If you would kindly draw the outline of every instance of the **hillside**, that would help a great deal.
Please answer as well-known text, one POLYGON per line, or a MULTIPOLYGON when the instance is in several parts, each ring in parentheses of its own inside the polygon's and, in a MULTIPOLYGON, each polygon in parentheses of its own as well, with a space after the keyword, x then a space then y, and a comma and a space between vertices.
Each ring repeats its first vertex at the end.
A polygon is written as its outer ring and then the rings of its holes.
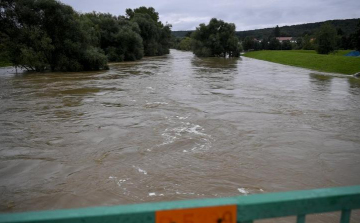
MULTIPOLYGON (((297 25, 285 26, 281 27, 281 36, 291 36, 295 37, 302 36, 306 34, 313 35, 319 27, 325 22, 329 22, 337 28, 341 28, 344 33, 348 35, 354 32, 358 23, 360 19, 357 19, 334 20, 330 20, 321 22, 310 23, 297 25)), ((252 36, 259 39, 265 38, 273 34, 274 27, 269 28, 244 31, 237 31, 236 33, 239 38, 243 39, 247 36, 252 36)), ((188 31, 172 31, 173 35, 177 37, 184 37, 188 31)))

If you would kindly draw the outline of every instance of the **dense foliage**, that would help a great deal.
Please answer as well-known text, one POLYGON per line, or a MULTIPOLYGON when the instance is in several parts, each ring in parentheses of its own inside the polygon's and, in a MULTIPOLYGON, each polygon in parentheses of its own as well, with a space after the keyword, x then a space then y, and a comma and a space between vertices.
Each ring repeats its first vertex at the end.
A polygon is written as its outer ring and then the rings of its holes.
POLYGON ((191 35, 192 39, 192 45, 193 53, 198 56, 203 57, 215 56, 218 57, 227 57, 225 56, 234 57, 239 57, 241 48, 238 39, 235 34, 235 25, 231 23, 227 23, 221 20, 214 18, 210 20, 209 25, 201 24, 196 29, 191 35))
POLYGON ((281 35, 280 31, 280 27, 277 25, 274 30, 274 36, 276 37, 280 37, 281 35))
POLYGON ((1 58, 5 58, 15 66, 19 66, 28 70, 39 71, 49 70, 56 71, 73 71, 107 69, 107 61, 128 61, 141 59, 145 55, 154 56, 169 53, 171 34, 171 26, 162 24, 158 19, 158 13, 152 8, 141 7, 133 10, 127 9, 127 17, 101 13, 95 13, 79 14, 70 7, 55 0, 1 0, 0 5, 0 42, 1 58))
POLYGON ((357 26, 357 30, 354 34, 354 39, 353 37, 354 43, 354 45, 357 50, 360 51, 360 20, 357 26))
POLYGON ((191 51, 191 47, 192 39, 190 37, 186 37, 182 39, 179 43, 177 49, 187 51, 191 51))
POLYGON ((145 56, 157 56, 161 55, 168 54, 171 43, 171 25, 167 24, 163 25, 159 19, 158 13, 156 12, 154 8, 150 7, 149 8, 141 7, 133 10, 127 8, 126 12, 127 16, 130 21, 137 23, 140 29, 140 34, 143 39, 144 51, 145 56))
POLYGON ((323 24, 318 32, 317 31, 316 38, 316 51, 320 54, 329 54, 329 53, 334 51, 335 50, 336 40, 337 33, 335 28, 330 24, 326 23, 327 24, 323 24))
POLYGON ((140 30, 138 24, 130 21, 121 16, 117 17, 110 14, 96 13, 94 12, 83 15, 83 18, 96 34, 97 37, 99 38, 96 44, 102 49, 103 49, 109 61, 113 62, 126 61, 131 61, 141 59, 143 56, 143 41, 140 35, 140 30))
POLYGON ((1 25, 1 43, 5 46, 10 62, 16 66, 20 66, 30 70, 41 71, 49 69, 54 70, 81 71, 79 70, 93 70, 105 68, 107 61, 101 49, 94 45, 96 38, 88 27, 81 18, 71 7, 56 1, 48 0, 18 0, 14 1, 6 0, 0 2, 1 11, 0 23, 1 25))

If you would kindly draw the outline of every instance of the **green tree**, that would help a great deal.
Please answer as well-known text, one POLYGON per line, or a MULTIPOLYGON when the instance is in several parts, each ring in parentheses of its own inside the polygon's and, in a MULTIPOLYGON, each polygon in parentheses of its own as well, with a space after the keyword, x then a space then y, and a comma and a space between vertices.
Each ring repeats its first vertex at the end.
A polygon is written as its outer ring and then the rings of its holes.
POLYGON ((247 36, 242 43, 243 48, 246 52, 247 51, 255 48, 254 47, 255 42, 253 37, 249 36, 247 36))
POLYGON ((312 50, 314 49, 314 45, 313 44, 310 36, 309 35, 305 35, 303 39, 303 50, 312 50))
POLYGON ((269 44, 269 50, 280 50, 281 46, 281 44, 278 39, 274 38, 271 38, 269 44))
POLYGON ((282 41, 281 45, 281 49, 284 50, 291 50, 292 48, 291 42, 289 40, 285 40, 283 41, 282 41))
POLYGON ((277 25, 274 30, 274 33, 275 37, 280 37, 280 29, 278 25, 277 25))
POLYGON ((303 47, 303 39, 300 37, 299 36, 296 40, 296 49, 302 49, 303 47))
POLYGON ((221 20, 214 18, 210 20, 209 25, 200 24, 192 34, 191 36, 193 40, 192 43, 192 48, 195 55, 203 57, 213 56, 222 57, 227 57, 225 56, 234 57, 240 57, 240 45, 238 39, 235 34, 235 25, 231 23, 227 23, 221 20))
POLYGON ((191 37, 192 31, 190 31, 186 33, 185 36, 186 37, 191 37))
POLYGON ((326 23, 322 25, 316 35, 316 49, 317 53, 322 54, 330 54, 328 53, 335 51, 337 33, 335 28, 329 23, 326 23))
POLYGON ((354 45, 356 50, 360 51, 360 19, 359 22, 357 26, 357 29, 354 35, 353 34, 354 38, 353 38, 354 40, 354 45))
POLYGON ((261 49, 263 50, 267 50, 268 48, 268 44, 269 44, 267 39, 262 39, 261 42, 261 49))
POLYGON ((140 35, 140 29, 137 23, 128 20, 122 17, 117 17, 110 14, 100 13, 94 13, 88 13, 83 16, 85 20, 86 19, 90 20, 90 24, 92 28, 98 37, 98 41, 93 41, 100 47, 104 50, 107 57, 109 61, 132 61, 137 60, 142 58, 144 53, 143 50, 143 43, 142 39, 140 35))
POLYGON ((141 7, 133 10, 129 9, 126 10, 126 15, 129 20, 138 24, 140 30, 140 34, 143 40, 144 52, 145 56, 158 56, 168 54, 172 42, 171 39, 171 25, 169 24, 163 25, 161 21, 159 21, 159 17, 157 12, 151 7, 147 8, 145 7, 141 7))
POLYGON ((133 10, 131 9, 126 9, 126 14, 128 18, 132 19, 137 14, 145 14, 149 15, 152 20, 156 22, 159 22, 159 16, 158 11, 157 13, 153 7, 148 7, 142 6, 133 10))
POLYGON ((107 68, 107 62, 106 58, 101 50, 93 46, 93 40, 97 38, 92 35, 93 34, 83 22, 79 14, 74 11, 71 7, 54 0, 39 0, 35 1, 27 0, 4 0, 0 2, 0 34, 1 42, 4 44, 11 63, 29 70, 40 71, 50 69, 54 71, 60 70, 66 71, 94 70, 107 68))
POLYGON ((186 37, 182 39, 178 46, 179 51, 180 50, 189 51, 191 50, 191 43, 192 39, 190 37, 186 37))

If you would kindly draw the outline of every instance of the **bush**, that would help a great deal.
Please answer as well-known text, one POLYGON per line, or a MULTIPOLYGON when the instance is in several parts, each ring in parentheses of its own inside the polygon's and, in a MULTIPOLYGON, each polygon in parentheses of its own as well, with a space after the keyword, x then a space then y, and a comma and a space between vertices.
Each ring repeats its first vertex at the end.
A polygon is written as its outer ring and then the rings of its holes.
POLYGON ((316 35, 316 49, 317 53, 322 54, 330 54, 328 53, 335 51, 337 33, 335 28, 329 23, 326 23, 322 25, 316 35))
POLYGON ((286 40, 282 41, 281 45, 281 49, 284 50, 291 50, 292 49, 292 45, 290 41, 289 40, 286 40))
POLYGON ((189 51, 191 50, 191 43, 192 39, 190 37, 186 37, 182 39, 178 46, 179 51, 180 50, 189 51))

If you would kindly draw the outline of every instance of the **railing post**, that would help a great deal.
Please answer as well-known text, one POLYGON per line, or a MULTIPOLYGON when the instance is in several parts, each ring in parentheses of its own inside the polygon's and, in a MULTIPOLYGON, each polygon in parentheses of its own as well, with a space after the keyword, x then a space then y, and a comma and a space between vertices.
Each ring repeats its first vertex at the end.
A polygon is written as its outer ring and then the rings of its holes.
POLYGON ((297 223, 305 223, 305 219, 306 215, 302 214, 304 215, 298 215, 297 218, 297 223))
POLYGON ((345 210, 347 209, 343 210, 342 209, 340 223, 348 223, 350 222, 351 210, 345 210))

